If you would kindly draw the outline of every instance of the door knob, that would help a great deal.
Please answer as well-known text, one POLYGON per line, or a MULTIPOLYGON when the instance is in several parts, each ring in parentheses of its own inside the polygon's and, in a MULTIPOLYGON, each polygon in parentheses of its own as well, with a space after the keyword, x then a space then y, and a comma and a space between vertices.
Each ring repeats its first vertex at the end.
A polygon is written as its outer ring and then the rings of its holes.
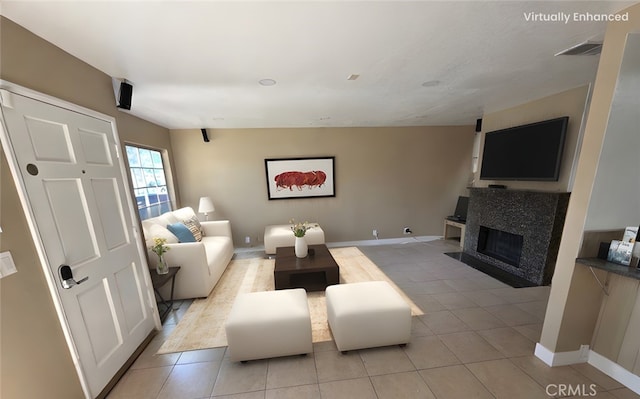
POLYGON ((62 283, 62 287, 65 289, 69 289, 76 285, 80 284, 88 280, 89 277, 87 276, 77 281, 73 277, 73 273, 70 266, 64 264, 59 266, 59 272, 62 283))

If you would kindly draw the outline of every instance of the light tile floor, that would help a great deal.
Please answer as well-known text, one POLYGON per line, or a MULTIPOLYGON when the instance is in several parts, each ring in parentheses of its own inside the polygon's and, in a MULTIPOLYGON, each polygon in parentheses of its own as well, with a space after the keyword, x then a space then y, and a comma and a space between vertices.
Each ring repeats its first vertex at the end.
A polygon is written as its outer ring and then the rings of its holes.
MULTIPOLYGON (((176 399, 232 398, 238 399, 365 398, 435 398, 439 399, 482 398, 507 399, 565 397, 594 397, 602 399, 624 399, 640 397, 588 364, 550 368, 532 354, 540 334, 550 287, 512 288, 443 254, 458 249, 457 242, 440 240, 429 242, 360 247, 362 251, 405 291, 424 312, 425 316, 413 317, 412 342, 403 348, 398 346, 363 350, 340 354, 332 341, 314 344, 314 353, 305 357, 297 356, 249 362, 244 364, 230 362, 225 355, 226 347, 163 355, 154 354, 191 304, 184 300, 169 316, 162 332, 157 335, 112 391, 107 398, 176 399), (593 386, 596 396, 591 395, 593 386)), ((257 253, 240 256, 261 256, 257 253)))

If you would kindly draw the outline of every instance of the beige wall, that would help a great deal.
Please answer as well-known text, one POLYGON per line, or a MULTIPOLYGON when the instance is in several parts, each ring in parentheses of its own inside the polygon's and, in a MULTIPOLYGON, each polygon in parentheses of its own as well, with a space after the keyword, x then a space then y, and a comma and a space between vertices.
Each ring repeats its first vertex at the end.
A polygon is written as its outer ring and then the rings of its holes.
POLYGON ((466 194, 469 181, 474 130, 472 126, 448 127, 259 129, 209 129, 211 142, 204 144, 200 130, 172 130, 170 134, 175 156, 174 168, 180 185, 181 204, 197 208, 199 196, 210 195, 216 207, 213 219, 231 219, 235 246, 243 247, 245 235, 261 245, 265 225, 287 223, 290 218, 319 222, 323 227, 327 241, 332 242, 373 239, 372 230, 377 228, 380 238, 402 237, 402 227, 409 226, 415 235, 442 235, 443 218, 453 212, 458 195, 466 194), (264 162, 266 158, 307 157, 312 156, 335 156, 336 197, 268 201, 264 162))
MULTIPOLYGON (((0 234, 0 251, 10 251, 19 272, 0 280, 0 358, 2 362, 0 373, 0 398, 79 398, 84 396, 63 336, 26 221, 25 216, 18 201, 18 193, 2 152, 0 167, 1 188, 0 205, 0 224, 3 230, 0 234)), ((116 110, 111 78, 34 35, 4 17, 0 17, 0 78, 80 105, 115 117, 121 140, 129 140, 162 148, 170 148, 169 135, 167 130, 116 110)))
POLYGON ((640 136, 637 132, 640 119, 638 112, 640 108, 640 73, 640 32, 627 35, 623 58, 614 95, 592 193, 587 214, 586 230, 614 229, 637 223, 640 219, 640 180, 638 176, 638 150, 640 146, 640 136))
MULTIPOLYGON (((585 333, 593 334, 593 314, 582 311, 585 301, 590 301, 593 295, 601 294, 584 286, 588 280, 581 276, 587 273, 574 263, 580 249, 591 196, 600 156, 623 54, 627 33, 640 30, 640 5, 634 5, 626 10, 629 14, 629 22, 617 22, 608 24, 590 106, 574 184, 553 281, 543 329, 540 344, 552 352, 561 352, 578 350, 581 344, 589 344, 591 340, 585 340, 585 333)), ((598 307, 592 311, 599 312, 598 307)))
POLYGON ((479 164, 478 170, 475 175, 475 187, 486 187, 490 184, 503 184, 512 189, 528 189, 558 192, 570 192, 572 173, 577 154, 581 127, 589 92, 589 86, 582 86, 534 101, 504 110, 483 115, 483 130, 480 143, 479 164), (488 132, 530 123, 556 118, 569 115, 569 124, 563 153, 559 178, 557 182, 505 181, 479 180, 480 172, 480 166, 482 162, 482 149, 484 145, 484 135, 488 132))
POLYGON ((603 296, 598 319, 591 342, 594 351, 611 360, 620 364, 628 370, 633 371, 640 346, 640 340, 638 336, 640 309, 637 305, 638 299, 638 291, 640 284, 639 280, 614 274, 606 276, 608 296, 603 296))
MULTIPOLYGON (((586 229, 601 229, 607 226, 623 227, 640 219, 640 182, 637 175, 637 150, 640 146, 640 135, 636 134, 639 119, 637 111, 640 101, 637 94, 640 90, 640 33, 634 33, 627 36, 622 63, 605 135, 602 150, 587 214, 586 229)), ((592 350, 615 362, 630 371, 640 375, 640 363, 638 359, 640 344, 640 296, 638 296, 639 280, 610 274, 606 278, 609 295, 603 296, 601 309, 592 339, 592 350)), ((623 234, 618 230, 618 234, 608 239, 619 239, 623 234)))

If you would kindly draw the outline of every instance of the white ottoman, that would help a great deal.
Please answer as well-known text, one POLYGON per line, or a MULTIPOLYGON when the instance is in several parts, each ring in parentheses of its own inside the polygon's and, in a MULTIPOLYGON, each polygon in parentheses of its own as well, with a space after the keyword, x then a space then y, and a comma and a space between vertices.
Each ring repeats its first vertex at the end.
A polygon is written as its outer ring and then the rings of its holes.
POLYGON ((411 331, 411 308, 395 289, 385 281, 369 282, 334 285, 327 287, 326 294, 327 317, 337 348, 341 351, 409 343, 411 331))
POLYGON ((239 295, 233 305, 225 325, 230 357, 232 361, 243 361, 290 355, 305 354, 313 352, 312 345, 312 329, 306 291, 301 289, 283 290, 248 293, 239 295))
MULTIPOLYGON (((264 238, 265 254, 276 254, 276 247, 289 247, 294 246, 295 238, 290 224, 283 225, 271 225, 265 227, 264 238)), ((319 226, 312 228, 305 233, 305 238, 308 245, 317 245, 325 243, 324 233, 321 227, 319 226)))

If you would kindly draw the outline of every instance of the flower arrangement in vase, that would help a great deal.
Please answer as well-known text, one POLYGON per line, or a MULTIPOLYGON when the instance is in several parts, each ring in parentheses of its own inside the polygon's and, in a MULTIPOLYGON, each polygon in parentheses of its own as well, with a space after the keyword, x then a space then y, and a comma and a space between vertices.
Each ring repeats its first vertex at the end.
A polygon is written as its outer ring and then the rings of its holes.
POLYGON ((310 229, 319 226, 316 224, 309 224, 308 222, 300 223, 301 222, 296 223, 294 219, 292 219, 288 222, 292 224, 291 229, 293 232, 295 237, 295 245, 294 245, 296 257, 303 258, 307 256, 308 252, 308 246, 304 237, 307 231, 310 229))
POLYGON ((152 251, 159 257, 159 260, 155 271, 159 274, 168 274, 169 268, 164 258, 164 254, 171 249, 166 245, 165 245, 167 240, 164 238, 154 238, 154 245, 149 248, 152 251))

